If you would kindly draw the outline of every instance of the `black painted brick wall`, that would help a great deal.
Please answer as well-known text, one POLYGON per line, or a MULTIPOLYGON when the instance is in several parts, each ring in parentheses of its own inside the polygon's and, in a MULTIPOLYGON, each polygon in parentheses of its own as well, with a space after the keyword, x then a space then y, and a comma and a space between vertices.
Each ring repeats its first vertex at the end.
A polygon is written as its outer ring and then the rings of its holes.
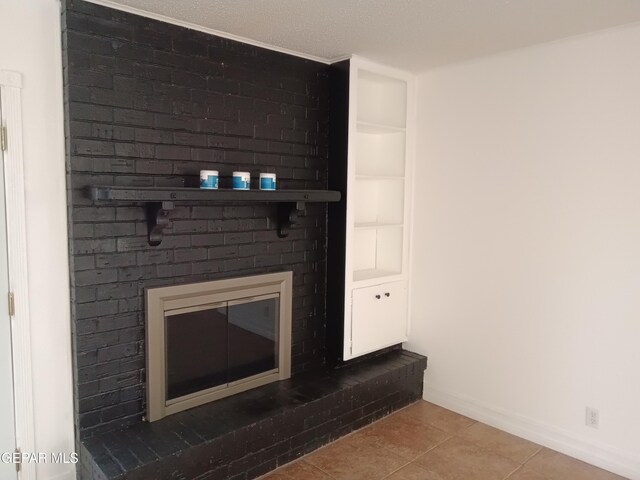
POLYGON ((293 336, 292 366, 294 374, 317 366, 325 362, 326 204, 312 204, 287 239, 277 238, 274 204, 178 204, 171 214, 171 224, 160 247, 148 247, 143 206, 96 205, 86 198, 83 188, 89 184, 143 186, 182 185, 197 178, 200 169, 219 169, 225 187, 233 170, 249 170, 256 179, 260 171, 276 172, 279 188, 326 189, 329 116, 328 70, 324 65, 76 0, 68 0, 62 13, 65 89, 73 334, 75 354, 75 396, 78 428, 81 438, 140 422, 145 410, 144 288, 285 270, 294 271, 293 336))

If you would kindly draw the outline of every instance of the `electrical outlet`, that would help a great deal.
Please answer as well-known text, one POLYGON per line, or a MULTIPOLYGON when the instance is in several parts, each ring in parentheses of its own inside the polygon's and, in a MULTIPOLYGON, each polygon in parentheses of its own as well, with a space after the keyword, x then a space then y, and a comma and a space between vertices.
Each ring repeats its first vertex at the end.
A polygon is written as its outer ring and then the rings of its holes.
POLYGON ((599 427, 599 411, 591 407, 587 406, 586 411, 585 423, 588 427, 596 429, 599 427))

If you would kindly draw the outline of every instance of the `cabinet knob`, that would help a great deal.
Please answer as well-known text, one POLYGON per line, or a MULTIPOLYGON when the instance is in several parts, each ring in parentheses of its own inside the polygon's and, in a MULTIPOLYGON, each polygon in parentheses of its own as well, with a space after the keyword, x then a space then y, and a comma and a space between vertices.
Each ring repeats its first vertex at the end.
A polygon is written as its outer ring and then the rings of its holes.
POLYGON ((386 297, 390 297, 390 293, 388 292, 386 292, 385 295, 386 297))
POLYGON ((382 296, 378 294, 376 295, 375 296, 376 299, 380 299, 381 297, 382 296))

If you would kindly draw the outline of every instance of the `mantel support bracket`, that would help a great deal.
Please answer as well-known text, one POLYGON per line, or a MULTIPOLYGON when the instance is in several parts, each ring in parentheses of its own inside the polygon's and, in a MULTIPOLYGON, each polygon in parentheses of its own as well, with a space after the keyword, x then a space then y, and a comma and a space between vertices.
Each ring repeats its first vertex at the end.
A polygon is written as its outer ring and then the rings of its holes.
POLYGON ((170 211, 174 209, 174 202, 168 201, 161 202, 150 202, 145 205, 146 213, 148 233, 148 241, 150 246, 158 246, 162 241, 164 229, 169 225, 169 220, 168 215, 170 211))
POLYGON ((303 214, 306 207, 304 201, 297 201, 299 202, 284 203, 278 204, 278 235, 280 238, 284 238, 288 236, 290 227, 297 223, 298 216, 303 214))
MULTIPOLYGON (((168 216, 170 211, 174 209, 174 202, 167 201, 161 202, 149 202, 145 205, 148 233, 148 242, 150 246, 157 246, 162 242, 164 229, 169 225, 170 221, 168 216)), ((305 211, 306 206, 304 201, 278 203, 277 219, 278 237, 285 238, 288 236, 290 228, 297 223, 298 216, 303 215, 305 211)))

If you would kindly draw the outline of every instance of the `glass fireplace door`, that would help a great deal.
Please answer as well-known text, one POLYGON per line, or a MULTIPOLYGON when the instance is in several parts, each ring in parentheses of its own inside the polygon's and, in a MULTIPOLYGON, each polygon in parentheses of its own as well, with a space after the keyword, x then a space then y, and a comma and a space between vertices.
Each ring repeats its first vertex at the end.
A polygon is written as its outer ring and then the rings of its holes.
POLYGON ((233 382, 250 377, 272 371, 278 368, 277 362, 279 343, 278 345, 279 294, 242 299, 228 302, 228 382, 233 382))
POLYGON ((228 329, 227 303, 220 305, 208 305, 166 312, 166 375, 167 401, 227 383, 228 359, 227 341, 228 329))
POLYGON ((276 371, 278 367, 278 344, 279 294, 269 294, 210 305, 203 305, 165 312, 166 326, 166 400, 172 400, 216 387, 223 388, 233 383, 276 371))
POLYGON ((291 378, 291 325, 293 272, 287 271, 146 289, 145 322, 147 420, 153 422, 178 412, 274 382, 291 378))

